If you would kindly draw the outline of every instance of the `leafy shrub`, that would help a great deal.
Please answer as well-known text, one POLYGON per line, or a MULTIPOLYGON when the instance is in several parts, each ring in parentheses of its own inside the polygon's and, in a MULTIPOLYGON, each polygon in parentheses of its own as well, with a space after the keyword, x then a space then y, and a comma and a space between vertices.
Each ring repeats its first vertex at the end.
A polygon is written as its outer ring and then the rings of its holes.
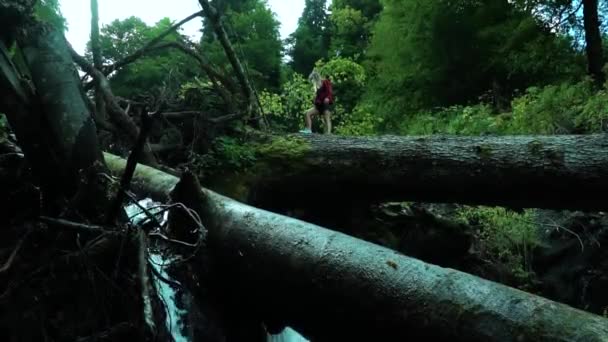
POLYGON ((507 133, 516 134, 566 134, 575 131, 576 126, 575 122, 575 118, 583 112, 587 100, 595 95, 594 93, 591 81, 587 80, 576 84, 569 84, 553 85, 542 88, 533 87, 527 90, 526 94, 514 100, 512 104, 512 118, 507 129, 507 133))
POLYGON ((345 115, 341 124, 336 127, 335 132, 340 135, 361 136, 366 136, 378 134, 378 125, 381 124, 383 119, 375 114, 373 110, 370 106, 362 105, 358 105, 350 115, 345 115))
POLYGON ((537 228, 533 220, 533 210, 527 210, 520 214, 504 208, 496 207, 463 207, 458 210, 458 218, 467 224, 477 228, 477 240, 476 252, 481 259, 488 261, 493 265, 502 265, 510 272, 512 277, 523 283, 528 282, 533 275, 530 258, 532 250, 540 244, 537 228))
POLYGON ((412 135, 448 134, 455 135, 470 135, 499 134, 503 126, 502 120, 493 114, 490 106, 483 104, 465 107, 459 106, 454 106, 442 109, 440 111, 415 114, 403 121, 399 129, 401 134, 412 135))
POLYGON ((221 170, 222 172, 237 171, 241 170, 251 165, 256 161, 255 152, 255 148, 241 142, 238 139, 226 136, 222 136, 215 140, 212 148, 207 154, 203 155, 193 154, 192 161, 194 168, 203 172, 206 170, 221 170))
POLYGON ((303 126, 305 112, 312 107, 312 103, 314 98, 314 87, 301 75, 295 72, 288 81, 284 84, 282 94, 271 93, 266 91, 261 92, 260 99, 264 112, 268 114, 273 124, 281 130, 291 131, 295 131, 303 126))
POLYGON ((596 133, 602 131, 608 118, 608 93, 607 89, 596 90, 589 78, 578 83, 570 84, 551 85, 541 88, 534 87, 527 89, 525 93, 512 101, 512 111, 500 114, 494 114, 490 105, 480 104, 472 106, 453 106, 432 111, 416 113, 407 117, 402 121, 397 129, 399 134, 410 135, 449 134, 454 135, 478 135, 493 134, 497 135, 512 134, 559 134, 596 133))
POLYGON ((584 131, 590 133, 595 133, 604 131, 608 117, 608 93, 606 89, 602 89, 588 99, 581 113, 575 119, 575 124, 584 131))
MULTIPOLYGON (((328 61, 320 60, 316 63, 316 68, 323 76, 327 75, 332 80, 335 102, 343 107, 345 113, 350 113, 356 106, 362 94, 365 85, 366 77, 365 69, 359 64, 347 58, 337 57, 328 61)), ((337 116, 337 123, 342 117, 337 116)))

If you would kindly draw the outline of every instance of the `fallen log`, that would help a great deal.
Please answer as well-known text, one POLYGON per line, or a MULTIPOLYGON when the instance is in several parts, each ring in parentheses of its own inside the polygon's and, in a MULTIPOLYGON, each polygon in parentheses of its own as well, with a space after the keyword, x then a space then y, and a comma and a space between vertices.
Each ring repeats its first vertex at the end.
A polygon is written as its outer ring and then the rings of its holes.
POLYGON ((608 190, 608 157, 608 135, 564 136, 506 136, 461 137, 453 136, 409 137, 403 136, 345 137, 313 134, 274 138, 256 148, 256 162, 232 177, 223 172, 209 182, 219 192, 250 204, 277 212, 283 212, 282 205, 295 205, 321 201, 330 204, 339 201, 405 201, 494 205, 521 208, 525 207, 559 209, 606 210, 608 205, 603 199, 608 190))
MULTIPOLYGON (((433 337, 443 340, 492 341, 608 341, 608 320, 598 316, 518 290, 464 273, 428 264, 373 244, 317 226, 242 204, 202 188, 205 197, 203 222, 209 231, 209 245, 212 255, 223 271, 215 278, 220 280, 226 296, 244 307, 253 307, 262 318, 294 327, 308 336, 331 340, 427 340, 433 337)), ((143 194, 161 200, 166 198, 179 179, 140 164, 136 170, 133 186, 143 194)), ((106 153, 105 158, 112 172, 121 173, 126 161, 106 153)))

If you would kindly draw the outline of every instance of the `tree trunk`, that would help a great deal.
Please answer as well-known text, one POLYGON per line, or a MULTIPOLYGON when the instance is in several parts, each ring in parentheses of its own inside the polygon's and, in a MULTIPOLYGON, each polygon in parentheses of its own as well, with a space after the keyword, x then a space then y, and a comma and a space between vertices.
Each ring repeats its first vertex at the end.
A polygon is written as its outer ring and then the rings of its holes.
POLYGON ((313 201, 332 205, 340 201, 366 200, 367 202, 396 200, 426 202, 458 203, 476 205, 496 205, 519 208, 527 207, 561 209, 606 210, 608 206, 603 198, 608 191, 608 158, 608 137, 604 135, 572 136, 542 136, 468 137, 446 136, 416 137, 383 136, 373 137, 340 137, 314 134, 274 138, 255 147, 255 161, 230 175, 225 169, 204 179, 204 184, 221 193, 257 206, 277 212, 283 212, 284 205, 304 205, 313 201))
MULTIPOLYGON (((103 70, 102 54, 99 36, 99 17, 98 0, 90 0, 91 12, 91 34, 90 38, 92 55, 93 55, 93 61, 94 67, 98 70, 103 70)), ((106 107, 103 92, 100 88, 98 82, 95 91, 95 114, 96 122, 103 126, 107 126, 107 118, 106 107)))
MULTIPOLYGON (((44 118, 35 118, 33 122, 40 121, 40 132, 49 139, 43 143, 49 144, 43 149, 56 156, 56 165, 47 165, 38 172, 58 172, 58 178, 55 182, 59 188, 57 190, 69 196, 74 194, 78 187, 81 177, 81 171, 91 169, 104 163, 97 139, 96 128, 84 99, 76 71, 73 65, 67 43, 62 34, 53 28, 42 24, 34 24, 26 28, 18 40, 30 72, 40 107, 31 109, 42 109, 44 118), (49 166, 59 168, 52 171, 49 166)), ((40 115, 39 113, 28 113, 29 118, 40 115)), ((22 127, 28 124, 24 123, 17 126, 22 127)), ((40 137, 29 137, 34 140, 40 137)))
POLYGON ((598 0, 583 0, 583 11, 584 23, 586 46, 586 50, 588 62, 588 72, 593 77, 597 84, 602 85, 605 81, 605 75, 603 70, 604 64, 604 59, 602 45, 602 39, 600 29, 600 23, 598 15, 598 0))
MULTIPOLYGON (((209 249, 222 274, 216 275, 224 294, 245 308, 254 307, 256 313, 266 320, 295 327, 308 336, 330 340, 416 340, 425 341, 436 338, 446 341, 606 341, 608 337, 608 320, 546 299, 457 271, 438 267, 397 253, 391 250, 307 223, 251 207, 204 189, 205 199, 203 205, 204 223, 209 232, 209 249)), ((163 200, 177 182, 177 178, 145 166, 138 166, 134 185, 145 194, 163 200)), ((121 172, 125 161, 106 153, 106 160, 113 172, 121 172)))

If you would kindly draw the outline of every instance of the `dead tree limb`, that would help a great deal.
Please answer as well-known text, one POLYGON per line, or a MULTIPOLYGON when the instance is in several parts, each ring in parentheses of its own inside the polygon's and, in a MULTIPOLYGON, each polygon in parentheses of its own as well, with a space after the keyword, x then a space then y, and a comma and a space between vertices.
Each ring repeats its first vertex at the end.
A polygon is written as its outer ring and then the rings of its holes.
POLYGON ((234 110, 234 100, 229 92, 235 92, 236 88, 232 80, 216 70, 206 58, 192 49, 186 46, 182 43, 174 42, 167 42, 152 47, 145 53, 170 48, 174 48, 195 59, 201 68, 207 75, 211 81, 215 89, 222 98, 230 110, 234 110))
POLYGON ((209 123, 220 124, 243 117, 241 114, 228 114, 223 116, 217 117, 210 117, 205 113, 198 111, 183 111, 181 112, 167 112, 162 114, 164 118, 171 120, 183 120, 191 118, 195 118, 209 123))
POLYGON ((142 127, 140 131, 136 142, 128 158, 127 166, 124 173, 121 178, 120 187, 117 192, 113 202, 110 207, 107 217, 108 223, 110 223, 116 219, 121 209, 132 179, 137 164, 143 154, 151 124, 152 117, 147 113, 143 112, 142 115, 142 127))
MULTIPOLYGON (((245 205, 202 188, 205 197, 203 205, 205 224, 209 231, 209 249, 223 271, 213 279, 220 279, 223 292, 246 307, 255 307, 260 317, 280 317, 282 323, 296 328, 308 336, 337 340, 426 340, 437 338, 443 341, 605 341, 608 337, 608 319, 461 272, 432 265, 397 253, 391 250, 334 231, 245 205), (244 292, 242 284, 249 284, 244 292)), ((138 166, 134 182, 143 194, 158 199, 165 199, 178 182, 177 178, 145 166, 138 166)), ((113 172, 121 172, 126 163, 122 159, 106 154, 106 160, 113 172)))
POLYGON ((53 226, 60 227, 63 229, 79 233, 98 234, 103 234, 116 235, 121 233, 112 228, 75 222, 68 220, 41 216, 40 221, 53 226))
MULTIPOLYGON (((124 110, 120 106, 117 99, 112 92, 109 82, 102 72, 97 69, 89 63, 70 46, 70 51, 72 58, 83 70, 91 75, 98 86, 98 88, 103 94, 105 103, 109 108, 110 117, 117 127, 121 128, 129 140, 130 143, 135 144, 139 135, 139 129, 135 123, 124 110)), ((149 146, 144 145, 143 158, 144 163, 151 165, 157 165, 156 160, 150 150, 149 146)))

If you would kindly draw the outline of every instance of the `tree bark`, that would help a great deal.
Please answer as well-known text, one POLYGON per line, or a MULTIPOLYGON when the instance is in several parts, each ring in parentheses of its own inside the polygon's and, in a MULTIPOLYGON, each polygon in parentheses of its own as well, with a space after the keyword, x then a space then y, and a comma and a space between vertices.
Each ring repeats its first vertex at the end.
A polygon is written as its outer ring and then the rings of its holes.
POLYGON ((284 212, 284 205, 306 205, 313 201, 332 205, 341 201, 364 200, 368 202, 398 200, 444 203, 561 209, 605 210, 608 206, 603 199, 608 190, 608 181, 605 176, 608 172, 608 137, 604 135, 573 136, 503 136, 467 137, 445 136, 417 137, 384 136, 376 137, 341 137, 314 134, 275 138, 256 147, 255 162, 231 174, 224 169, 205 179, 203 184, 219 192, 250 204, 277 212, 284 212))
MULTIPOLYGON (((97 139, 96 128, 83 97, 78 77, 72 61, 66 40, 61 33, 51 27, 40 24, 34 24, 27 28, 19 38, 19 44, 29 68, 40 106, 44 113, 41 129, 48 138, 48 150, 56 154, 60 172, 60 181, 56 183, 66 187, 64 193, 74 193, 80 180, 80 171, 90 169, 95 165, 103 165, 103 158, 97 139)), ((49 168, 42 168, 39 172, 49 172, 49 168)), ((41 114, 30 113, 29 117, 41 114)))
POLYGON ((585 35, 587 59, 588 59, 588 72, 593 77, 597 84, 601 86, 605 81, 605 75, 603 70, 604 64, 604 59, 602 45, 602 39, 600 29, 600 23, 598 13, 598 0, 583 0, 583 12, 585 35))
MULTIPOLYGON (((310 337, 332 340, 414 340, 426 341, 435 338, 446 341, 605 341, 608 337, 608 320, 577 309, 454 270, 437 267, 397 253, 391 250, 307 223, 251 207, 204 189, 205 201, 203 205, 204 223, 209 232, 210 253, 222 271, 217 275, 225 295, 245 307, 251 304, 264 319, 292 326, 310 337)), ((147 195, 164 200, 179 179, 148 167, 138 166, 134 185, 147 195)), ((114 172, 121 172, 125 161, 106 153, 106 160, 114 172)))

